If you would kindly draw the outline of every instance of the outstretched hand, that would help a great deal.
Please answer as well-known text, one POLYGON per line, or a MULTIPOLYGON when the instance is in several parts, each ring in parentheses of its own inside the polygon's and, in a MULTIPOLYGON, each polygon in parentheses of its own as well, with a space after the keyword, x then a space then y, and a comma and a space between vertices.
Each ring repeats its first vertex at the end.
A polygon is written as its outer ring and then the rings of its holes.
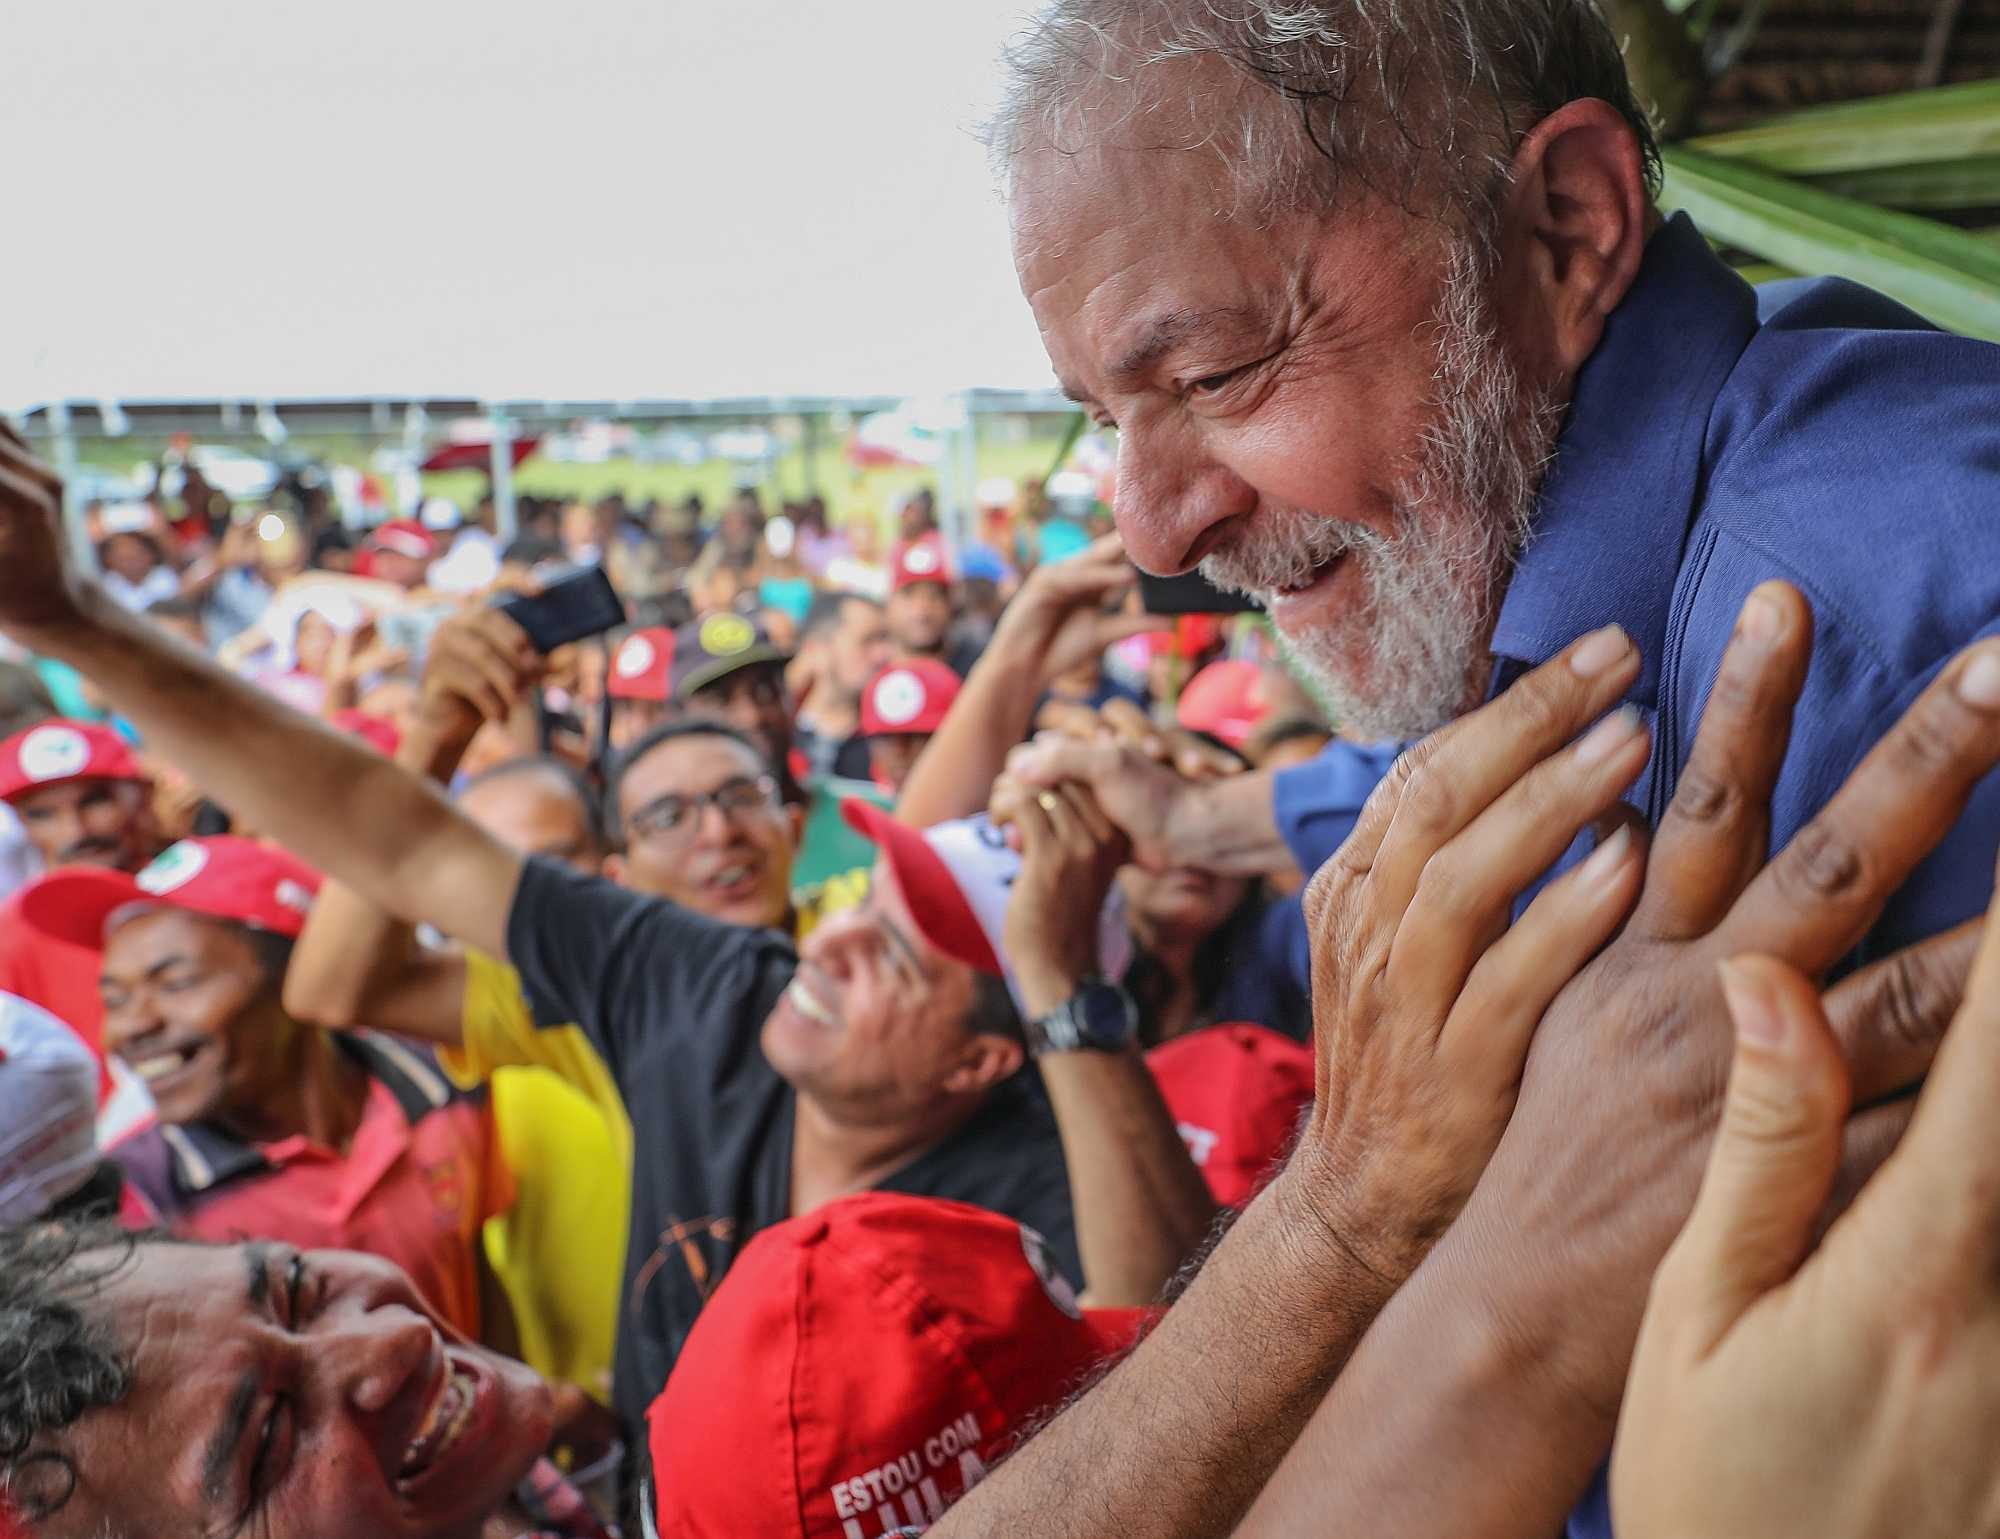
POLYGON ((1754 1533, 1768 1539, 1957 1539, 2000 1532, 2000 1463, 1992 1443, 2000 1415, 2000 1130, 2000 921, 1989 915, 1972 979, 1902 1144, 1809 1257, 1816 1223, 1838 1176, 1853 1086, 1819 991, 1799 969, 1767 956, 1722 964, 1722 986, 1736 1030, 1735 1059, 1718 1135, 1692 1215, 1656 1274, 1621 1418, 1611 1480, 1616 1530, 1627 1539, 1754 1533))
POLYGON ((1003 784, 996 788, 996 799, 1007 806, 1020 839, 1023 861, 1010 893, 1004 924, 1003 946, 1026 995, 1058 1004, 1098 968, 1099 919, 1118 869, 1125 863, 1129 846, 1086 787, 1073 785, 1024 794, 1003 784))
POLYGON ((1049 681, 1098 657, 1115 642, 1161 627, 1160 618, 1108 607, 1133 590, 1137 576, 1118 535, 1103 536, 1074 557, 1036 567, 1004 610, 992 642, 1003 654, 1027 660, 1033 677, 1021 685, 1038 693, 1049 681))
MULTIPOLYGON (((1642 895, 1630 921, 1543 1013, 1521 1082, 1518 1108, 1474 1200, 1491 1276, 1507 1279, 1509 1326, 1573 1394, 1575 1404, 1608 1416, 1625 1384, 1650 1279, 1691 1207, 1722 1106, 1731 1057, 1727 1014, 1716 982, 1718 962, 1748 952, 1771 955, 1804 976, 1821 977, 1867 935, 1885 904, 1957 821, 1977 783, 2000 761, 2000 645, 1984 642, 1949 662, 1813 819, 1770 857, 1770 809, 1811 650, 1811 616, 1796 589, 1771 581, 1748 596, 1672 801, 1654 836, 1642 895), (1579 1297, 1593 1301, 1586 1318, 1569 1307, 1579 1297)), ((1968 924, 1849 975, 1826 995, 1825 1012, 1843 1054, 1857 1114, 1845 1122, 1844 1166, 1834 1199, 1855 1188, 1886 1155, 1910 1116, 1910 1102, 1891 1098, 1922 1076, 1959 998, 1976 931, 1968 924)))
POLYGON ((480 605, 468 608, 442 622, 432 638, 424 670, 418 718, 439 741, 461 747, 469 743, 483 722, 504 723, 544 672, 547 664, 518 623, 498 608, 480 605))
POLYGON ((1639 653, 1615 626, 1584 637, 1486 706, 1443 729, 1405 755, 1372 796, 1350 837, 1312 880, 1304 899, 1311 940, 1318 1092, 1289 1175, 1347 1253, 1391 1289, 1408 1276, 1462 1207, 1507 1126, 1533 1031, 1550 1001, 1617 929, 1639 897, 1643 844, 1622 826, 1585 861, 1544 888, 1517 922, 1510 921, 1516 901, 1583 831, 1613 808, 1647 762, 1649 734, 1629 711, 1605 715, 1638 675, 1639 653))

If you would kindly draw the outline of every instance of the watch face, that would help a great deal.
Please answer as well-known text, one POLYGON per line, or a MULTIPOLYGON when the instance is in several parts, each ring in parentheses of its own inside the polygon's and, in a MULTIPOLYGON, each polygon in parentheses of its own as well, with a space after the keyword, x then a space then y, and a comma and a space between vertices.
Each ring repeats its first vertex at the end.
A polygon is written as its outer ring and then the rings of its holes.
POLYGON ((1077 996, 1074 1007, 1076 1020, 1084 1039, 1093 1045, 1121 1047, 1132 1035, 1135 1025, 1135 1008, 1129 995, 1119 985, 1100 981, 1086 986, 1077 996))

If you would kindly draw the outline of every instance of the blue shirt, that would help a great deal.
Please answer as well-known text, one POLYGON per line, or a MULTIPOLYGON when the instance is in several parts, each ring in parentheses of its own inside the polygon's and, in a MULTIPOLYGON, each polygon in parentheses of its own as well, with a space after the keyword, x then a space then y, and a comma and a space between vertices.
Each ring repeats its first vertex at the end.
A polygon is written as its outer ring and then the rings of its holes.
MULTIPOLYGON (((1493 640, 1496 692, 1585 632, 1616 621, 1642 649, 1645 664, 1630 697, 1654 731, 1650 763, 1628 797, 1655 824, 1670 801, 1742 601, 1759 582, 1780 577, 1801 589, 1816 618, 1812 662, 1772 807, 1772 849, 1789 841, 1953 654, 1978 638, 2000 634, 2000 346, 1938 332, 1899 304, 1840 279, 1795 280, 1753 291, 1712 254, 1690 220, 1677 214, 1650 240, 1639 275, 1580 374, 1528 546, 1506 592, 1493 640)), ((1955 828, 1892 901, 1852 961, 1880 955, 1981 912, 1989 901, 2000 828, 2000 776, 1987 776, 1955 828)), ((1601 1482, 1570 1522, 1571 1539, 1598 1539, 1611 1533, 1601 1482)), ((1301 828, 1310 789, 1300 778, 1277 794, 1288 837, 1301 828)), ((1333 790, 1329 803, 1348 806, 1352 790, 1333 790)))
MULTIPOLYGON (((1654 726, 1652 761, 1630 799, 1656 823, 1670 800, 1742 599, 1761 581, 1783 577, 1803 591, 1816 617, 1812 662, 1772 807, 1772 848, 1782 846, 1830 797, 1869 748, 1959 648, 2000 631, 2000 347, 1939 332, 1899 305, 1843 280, 1796 280, 1753 291, 1709 252, 1691 222, 1679 215, 1650 242, 1640 276, 1582 373, 1528 553, 1505 598, 1495 640, 1501 686, 1579 634, 1615 619, 1631 633, 1647 657, 1632 696, 1654 726)), ((1891 902, 1853 960, 1879 956, 1985 909, 2000 832, 2000 777, 1988 776, 1955 828, 1891 902)), ((1573 1539, 1611 1534, 1602 1475, 1569 1524, 1573 1539)))

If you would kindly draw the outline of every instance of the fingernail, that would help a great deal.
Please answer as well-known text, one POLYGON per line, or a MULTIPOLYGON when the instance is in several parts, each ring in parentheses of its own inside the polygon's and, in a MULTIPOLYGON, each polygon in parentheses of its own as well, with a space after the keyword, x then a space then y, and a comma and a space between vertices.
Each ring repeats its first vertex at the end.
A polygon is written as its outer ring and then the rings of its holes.
POLYGON ((1630 649, 1631 643, 1621 627, 1614 624, 1592 633, 1581 642, 1569 660, 1572 669, 1578 676, 1588 678, 1601 674, 1623 658, 1630 649))
POLYGON ((1734 961, 1725 960, 1718 963, 1718 976, 1739 1035, 1743 1040, 1765 1048, 1781 1047, 1787 1035, 1787 1022, 1774 994, 1765 981, 1734 961))
POLYGON ((1957 683, 1957 692, 1965 703, 1984 710, 2000 709, 2000 651, 1989 648, 1977 654, 1962 672, 1957 683))
POLYGON ((1740 612, 1737 633, 1740 638, 1767 646, 1777 639, 1782 629, 1782 618, 1777 605, 1760 590, 1752 591, 1740 612))
POLYGON ((1606 883, 1622 864, 1632 844, 1630 828, 1620 825, 1609 838, 1601 842, 1580 868, 1579 879, 1584 885, 1597 886, 1606 883))
POLYGON ((1604 760, 1633 739, 1640 729, 1640 716, 1636 708, 1628 704, 1600 721, 1577 744, 1576 759, 1580 766, 1592 766, 1604 760))

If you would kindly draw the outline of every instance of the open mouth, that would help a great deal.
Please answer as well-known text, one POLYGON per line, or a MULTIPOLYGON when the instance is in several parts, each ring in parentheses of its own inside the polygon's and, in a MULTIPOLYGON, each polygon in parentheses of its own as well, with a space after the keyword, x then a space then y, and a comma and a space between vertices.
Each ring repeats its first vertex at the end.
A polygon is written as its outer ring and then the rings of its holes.
POLYGON ((163 1046, 143 1054, 123 1053, 119 1055, 131 1070, 154 1092, 180 1078, 200 1055, 208 1044, 202 1039, 182 1044, 163 1046))
POLYGON ((801 978, 795 977, 784 994, 796 1012, 810 1022, 831 1029, 839 1029, 840 1019, 834 1008, 813 991, 801 978))
POLYGON ((1274 596, 1281 599, 1306 593, 1317 587, 1338 570, 1345 560, 1348 552, 1343 551, 1312 568, 1303 581, 1273 590, 1274 596))
POLYGON ((448 1355, 445 1370, 433 1393, 433 1397, 404 1452, 396 1476, 397 1487, 406 1496, 422 1488, 427 1478, 462 1444, 469 1446, 468 1435, 478 1417, 488 1386, 484 1377, 448 1355))
POLYGON ((720 869, 700 883, 703 891, 718 899, 731 900, 747 897, 756 891, 762 870, 760 862, 746 860, 733 863, 720 869))

